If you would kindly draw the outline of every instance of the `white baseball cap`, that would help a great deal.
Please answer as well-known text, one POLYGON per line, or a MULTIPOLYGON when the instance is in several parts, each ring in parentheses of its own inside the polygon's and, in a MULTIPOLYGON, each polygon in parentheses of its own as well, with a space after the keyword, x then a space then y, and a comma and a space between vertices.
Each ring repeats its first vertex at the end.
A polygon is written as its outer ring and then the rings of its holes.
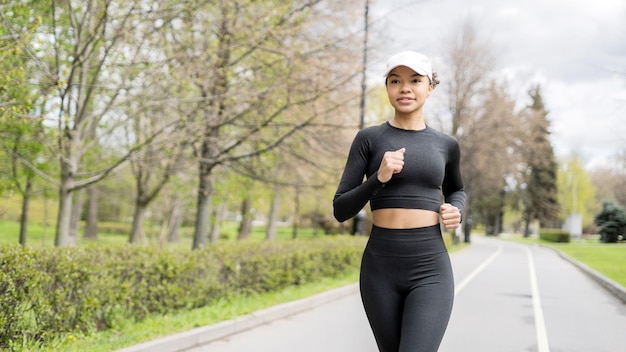
POLYGON ((417 52, 411 51, 402 51, 392 56, 387 60, 385 72, 383 76, 386 78, 393 69, 399 66, 405 66, 411 69, 417 73, 421 75, 426 76, 432 81, 432 68, 431 63, 427 56, 417 52))

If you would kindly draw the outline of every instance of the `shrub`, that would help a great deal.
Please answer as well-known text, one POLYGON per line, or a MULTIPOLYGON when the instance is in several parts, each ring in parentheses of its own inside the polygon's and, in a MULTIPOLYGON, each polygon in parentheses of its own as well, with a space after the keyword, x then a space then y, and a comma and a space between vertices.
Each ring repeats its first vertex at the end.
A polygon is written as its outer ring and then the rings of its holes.
POLYGON ((602 211, 598 214, 596 216, 594 220, 595 224, 599 226, 600 230, 599 231, 601 241, 607 243, 614 243, 623 240, 626 233, 626 215, 623 209, 611 202, 605 201, 603 204, 602 211))
POLYGON ((133 246, 96 248, 26 248, 14 246, 0 248, 0 350, 22 343, 45 342, 65 332, 79 331, 84 332, 114 328, 123 321, 140 321, 150 314, 163 314, 176 310, 199 308, 231 294, 251 294, 276 290, 292 285, 298 285, 358 268, 364 240, 352 236, 276 242, 230 242, 196 251, 133 246))
POLYGON ((570 242, 570 233, 567 231, 559 229, 541 229, 539 233, 539 239, 551 242, 566 243, 570 242))

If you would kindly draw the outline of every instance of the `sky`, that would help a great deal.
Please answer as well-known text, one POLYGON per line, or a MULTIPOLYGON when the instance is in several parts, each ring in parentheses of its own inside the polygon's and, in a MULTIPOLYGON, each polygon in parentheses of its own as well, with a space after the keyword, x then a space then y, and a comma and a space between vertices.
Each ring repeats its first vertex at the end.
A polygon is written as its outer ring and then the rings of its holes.
POLYGON ((370 0, 369 20, 372 33, 383 33, 385 50, 390 50, 389 55, 379 55, 381 63, 372 63, 372 67, 381 67, 386 57, 400 50, 416 50, 428 55, 443 81, 446 72, 437 69, 437 64, 443 61, 446 46, 451 36, 459 32, 460 24, 469 19, 475 24, 481 39, 492 45, 497 61, 496 68, 510 84, 511 94, 521 100, 527 97, 526 91, 533 85, 540 84, 551 123, 551 138, 556 155, 561 161, 575 153, 589 169, 612 165, 620 150, 626 150, 626 0, 518 0, 370 0))

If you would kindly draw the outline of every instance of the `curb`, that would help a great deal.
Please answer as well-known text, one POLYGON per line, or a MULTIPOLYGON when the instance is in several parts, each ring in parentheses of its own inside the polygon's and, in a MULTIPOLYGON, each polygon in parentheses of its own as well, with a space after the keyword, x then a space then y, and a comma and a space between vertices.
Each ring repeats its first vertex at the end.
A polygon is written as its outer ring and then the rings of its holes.
POLYGON ((358 283, 327 291, 307 298, 281 304, 246 315, 212 325, 198 328, 160 338, 118 350, 115 352, 182 352, 237 333, 268 323, 272 321, 302 312, 343 297, 359 292, 358 283))
POLYGON ((623 286, 611 279, 591 268, 585 264, 571 257, 560 250, 555 248, 550 248, 553 250, 561 257, 574 265, 589 276, 596 281, 602 286, 609 291, 626 304, 626 290, 623 286))

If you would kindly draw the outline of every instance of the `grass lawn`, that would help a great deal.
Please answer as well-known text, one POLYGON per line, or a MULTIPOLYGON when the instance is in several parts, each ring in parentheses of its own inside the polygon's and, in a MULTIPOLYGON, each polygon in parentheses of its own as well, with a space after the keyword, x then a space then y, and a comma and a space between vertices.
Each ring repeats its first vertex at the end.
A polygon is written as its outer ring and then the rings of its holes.
POLYGON ((573 241, 569 243, 555 243, 544 241, 534 238, 512 237, 512 239, 521 243, 538 244, 548 247, 557 249, 571 257, 595 270, 625 287, 626 287, 626 243, 602 243, 596 238, 590 238, 573 241))
MULTIPOLYGON (((106 230, 112 227, 105 223, 99 224, 100 228, 97 241, 83 239, 82 227, 79 233, 79 237, 78 241, 79 245, 127 245, 129 240, 130 224, 114 224, 116 228, 121 228, 124 233, 116 233, 106 230)), ((55 236, 55 229, 54 225, 49 225, 45 226, 33 223, 28 225, 26 245, 36 247, 50 247, 54 246, 55 236)), ((0 245, 9 244, 19 244, 19 223, 14 221, 0 220, 0 245)), ((192 248, 193 227, 182 227, 180 233, 180 238, 178 242, 174 243, 166 243, 165 246, 171 247, 192 248)), ((220 236, 220 241, 236 240, 238 228, 238 223, 234 222, 225 222, 221 225, 220 236)), ((150 226, 145 226, 146 237, 143 244, 152 245, 159 245, 158 230, 150 226)), ((287 240, 293 238, 293 227, 279 226, 276 230, 276 240, 287 240)), ((309 228, 299 228, 296 234, 297 238, 308 238, 318 236, 324 236, 322 230, 317 230, 309 228)), ((264 227, 254 227, 248 240, 257 241, 261 241, 265 240, 266 233, 264 227)))
POLYGON ((569 244, 550 244, 551 247, 559 249, 571 257, 585 264, 625 287, 626 287, 626 244, 582 243, 571 243, 569 244))

